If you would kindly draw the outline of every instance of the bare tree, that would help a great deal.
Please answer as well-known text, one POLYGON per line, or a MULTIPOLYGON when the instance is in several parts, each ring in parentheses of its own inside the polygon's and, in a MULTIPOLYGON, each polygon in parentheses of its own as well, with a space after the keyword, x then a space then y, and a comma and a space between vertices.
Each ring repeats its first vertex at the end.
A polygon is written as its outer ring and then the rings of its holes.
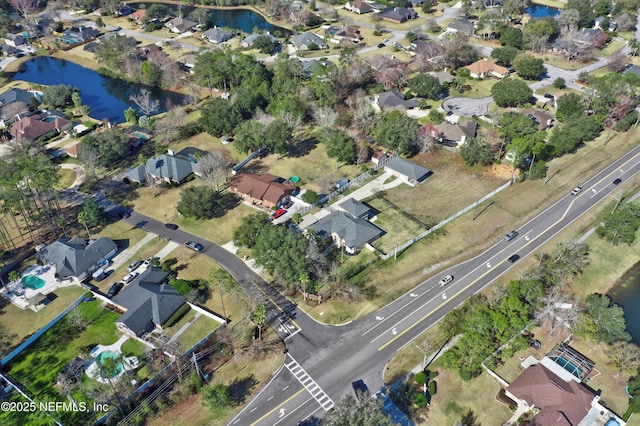
POLYGON ((625 54, 622 49, 620 49, 612 54, 609 58, 607 66, 610 71, 618 73, 624 70, 628 60, 625 54))
POLYGON ((354 91, 352 95, 347 98, 345 102, 352 112, 353 122, 354 127, 363 132, 368 133, 373 126, 375 119, 375 112, 366 94, 363 90, 359 89, 354 91))
POLYGON ((10 0, 11 4, 18 14, 25 20, 34 12, 37 10, 37 0, 10 0))
POLYGON ((313 116, 316 122, 320 127, 333 128, 335 124, 338 115, 334 108, 326 106, 322 107, 316 107, 313 112, 313 116))
POLYGON ((148 89, 141 89, 139 93, 135 95, 131 95, 130 100, 136 104, 142 113, 143 115, 150 116, 159 109, 160 104, 158 100, 152 98, 151 93, 148 89))
POLYGON ((64 373, 58 373, 56 383, 56 385, 62 394, 66 396, 71 402, 76 403, 76 401, 73 396, 73 392, 78 386, 78 381, 74 380, 64 373))
POLYGON ((558 287, 553 287, 546 296, 542 300, 542 305, 535 314, 536 323, 545 329, 552 337, 558 330, 563 329, 571 330, 577 326, 580 320, 581 314, 581 308, 576 299, 571 297, 558 287))
POLYGON ((608 353, 608 363, 614 366, 618 372, 616 377, 621 373, 632 375, 636 373, 640 367, 640 349, 636 344, 622 341, 617 341, 611 345, 611 349, 608 353))
POLYGON ((24 102, 20 101, 16 101, 3 106, 2 105, 1 114, 8 119, 12 118, 23 112, 27 112, 29 109, 28 105, 24 102))
MULTIPOLYGON (((185 90, 185 96, 186 100, 189 105, 194 106, 199 102, 201 87, 193 82, 191 82, 186 85, 185 90)), ((196 10, 201 10, 200 8, 196 10)))
POLYGON ((420 132, 418 140, 418 146, 421 152, 428 153, 426 152, 431 152, 439 148, 438 144, 437 139, 440 133, 438 129, 432 124, 428 124, 423 126, 420 132))
POLYGON ((88 172, 92 175, 96 181, 98 178, 97 172, 100 167, 100 160, 98 152, 96 149, 86 149, 80 148, 78 158, 83 164, 87 172, 88 172))
POLYGON ((356 165, 361 165, 366 163, 370 160, 371 156, 370 153, 370 149, 367 143, 365 142, 361 142, 363 143, 358 144, 356 148, 356 165))
POLYGON ((218 150, 214 150, 207 153, 200 158, 198 162, 198 171, 204 181, 217 190, 221 189, 221 184, 225 182, 228 176, 229 169, 232 163, 230 158, 223 152, 218 150))
POLYGON ((186 119, 186 113, 183 108, 178 107, 170 110, 165 116, 155 121, 154 128, 155 135, 158 135, 161 141, 166 144, 170 143, 178 130, 184 123, 186 119))
POLYGON ((565 9, 557 16, 556 21, 560 30, 561 34, 564 35, 569 32, 577 31, 580 18, 580 15, 578 11, 574 9, 565 9))
POLYGON ((75 308, 66 317, 68 322, 79 331, 83 330, 87 326, 88 322, 87 318, 82 314, 79 309, 75 308))
POLYGON ((302 116, 293 113, 289 111, 285 111, 280 114, 280 119, 292 129, 296 129, 302 124, 303 118, 302 116))

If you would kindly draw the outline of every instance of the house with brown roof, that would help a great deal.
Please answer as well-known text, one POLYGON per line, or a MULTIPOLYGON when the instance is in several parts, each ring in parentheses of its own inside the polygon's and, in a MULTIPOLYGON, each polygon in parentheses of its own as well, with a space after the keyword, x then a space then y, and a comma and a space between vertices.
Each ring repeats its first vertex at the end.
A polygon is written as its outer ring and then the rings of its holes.
POLYGON ((576 426, 582 423, 585 418, 593 420, 599 416, 604 418, 604 423, 587 423, 591 424, 604 424, 607 420, 614 419, 619 426, 625 424, 620 418, 599 403, 600 395, 584 385, 573 380, 566 381, 540 363, 536 363, 528 368, 506 388, 507 396, 525 407, 535 408, 539 411, 534 418, 532 423, 542 425, 576 426))
POLYGON ((146 17, 147 13, 146 9, 139 9, 129 15, 130 19, 141 25, 142 24, 146 21, 146 17))
POLYGON ((484 58, 464 67, 470 71, 470 76, 473 78, 478 78, 495 77, 501 79, 509 75, 509 70, 506 68, 496 64, 484 58))
POLYGON ((537 130, 541 131, 542 130, 546 130, 552 126, 554 121, 553 115, 548 112, 538 109, 529 108, 529 109, 522 110, 522 114, 527 115, 535 121, 537 125, 537 130))
POLYGON ((231 191, 240 196, 244 201, 270 208, 277 207, 287 203, 296 189, 295 185, 285 182, 285 180, 274 175, 266 173, 261 175, 245 172, 235 174, 230 183, 230 187, 231 191))
POLYGON ((36 140, 43 135, 54 132, 59 133, 70 128, 72 122, 68 119, 56 116, 52 116, 46 117, 46 122, 41 115, 34 115, 29 117, 25 117, 12 124, 10 131, 11 135, 16 141, 20 142, 24 140, 36 140))
POLYGON ((374 10, 371 5, 361 0, 351 0, 346 3, 344 7, 345 9, 358 14, 363 14, 371 12, 374 10))
POLYGON ((477 123, 474 121, 468 121, 457 124, 453 124, 446 121, 435 126, 439 133, 436 139, 440 143, 447 146, 456 147, 464 144, 467 140, 476 136, 477 128, 477 123))

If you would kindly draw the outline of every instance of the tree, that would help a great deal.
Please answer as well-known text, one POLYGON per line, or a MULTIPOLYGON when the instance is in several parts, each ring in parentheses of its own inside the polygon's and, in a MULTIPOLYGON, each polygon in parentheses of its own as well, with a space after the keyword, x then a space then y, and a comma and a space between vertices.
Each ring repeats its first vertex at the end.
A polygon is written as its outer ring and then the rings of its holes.
POLYGON ((137 124, 140 117, 140 115, 138 111, 131 107, 128 108, 128 109, 124 111, 125 120, 129 123, 133 124, 137 124))
POLYGON ((267 35, 260 35, 256 37, 252 45, 252 48, 256 49, 262 53, 272 55, 274 54, 279 44, 277 40, 272 38, 267 35))
POLYGON ((401 153, 406 153, 410 151, 412 144, 416 142, 419 134, 420 126, 415 120, 400 112, 395 110, 386 113, 378 123, 375 130, 376 136, 379 142, 384 146, 393 150, 397 150, 401 153))
POLYGON ((78 89, 72 86, 68 85, 52 85, 54 86, 49 86, 43 89, 42 102, 46 105, 48 105, 53 108, 60 108, 74 104, 72 97, 74 93, 78 91, 78 89))
POLYGON ((225 152, 218 150, 213 150, 206 153, 199 158, 197 166, 201 179, 210 185, 216 190, 222 190, 221 185, 225 184, 232 161, 225 152))
POLYGON ((151 92, 148 89, 142 88, 138 94, 131 95, 129 99, 137 105, 141 113, 146 116, 150 116, 151 115, 158 110, 160 105, 157 99, 152 98, 151 92))
POLYGON ((100 133, 92 133, 84 137, 81 142, 80 147, 81 152, 86 150, 94 152, 86 155, 97 155, 100 166, 111 169, 115 167, 115 163, 124 157, 129 151, 129 138, 118 128, 113 128, 100 133))
POLYGON ((554 88, 559 89, 563 89, 567 86, 566 85, 565 79, 559 77, 555 79, 553 83, 554 88))
POLYGON ((585 107, 584 102, 584 98, 580 95, 576 93, 568 93, 559 97, 557 101, 557 106, 556 117, 559 121, 563 122, 573 117, 584 115, 585 107))
POLYGON ((266 306, 263 304, 259 304, 255 306, 255 307, 252 313, 251 319, 258 329, 258 339, 261 340, 261 332, 263 328, 267 323, 266 310, 266 306))
POLYGON ((101 17, 97 17, 95 21, 95 24, 98 29, 102 29, 106 27, 106 25, 101 17))
POLYGON ((611 348, 608 352, 608 363, 614 366, 619 373, 630 374, 628 375, 636 374, 640 368, 640 349, 636 344, 622 341, 617 341, 612 344, 611 348))
POLYGON ((571 152, 582 143, 590 141, 596 138, 602 130, 602 125, 591 117, 584 115, 573 117, 567 120, 563 126, 554 128, 548 143, 553 146, 553 156, 559 156, 571 152))
POLYGON ((99 205, 96 201, 91 198, 86 198, 83 204, 82 209, 80 213, 84 216, 81 222, 87 226, 92 228, 105 223, 106 217, 103 209, 99 205))
POLYGON ((548 293, 543 297, 542 302, 535 314, 536 323, 545 329, 551 336, 555 335, 556 331, 565 328, 571 330, 575 328, 579 322, 581 317, 581 310, 579 305, 576 300, 563 291, 560 287, 552 287, 548 293))
POLYGON ((221 383, 216 383, 201 388, 200 392, 202 403, 209 408, 215 410, 226 408, 231 406, 232 402, 231 395, 228 387, 221 383))
POLYGON ((196 22, 201 26, 203 26, 209 21, 211 12, 208 9, 196 7, 190 14, 190 18, 196 22))
POLYGON ((315 191, 311 190, 307 190, 302 194, 301 198, 303 201, 312 205, 316 204, 319 200, 319 196, 318 195, 315 191))
POLYGON ((432 108, 427 115, 427 120, 431 123, 435 124, 436 125, 441 124, 445 119, 445 115, 441 112, 434 108, 432 108))
POLYGON ((617 341, 628 341, 632 338, 626 330, 626 325, 623 308, 615 304, 611 304, 611 299, 607 296, 599 294, 589 294, 585 300, 585 308, 595 326, 594 337, 598 340, 609 343, 613 343, 617 341))
POLYGON ((494 159, 494 156, 490 146, 483 137, 478 137, 467 140, 460 148, 460 154, 465 163, 469 166, 472 166, 477 164, 482 165, 487 165, 492 163, 494 159))
POLYGON ((491 92, 495 102, 501 107, 516 106, 521 106, 530 102, 533 94, 532 90, 528 86, 524 81, 506 78, 493 85, 491 92))
POLYGON ((337 401, 331 410, 325 413, 323 424, 330 426, 363 426, 367 425, 386 426, 392 426, 394 423, 387 413, 382 408, 382 403, 377 398, 373 398, 366 392, 357 391, 356 397, 351 392, 337 401))
POLYGON ((578 24, 579 28, 586 28, 590 27, 595 17, 592 6, 590 2, 585 2, 581 0, 568 0, 565 9, 572 9, 577 11, 579 15, 579 19, 578 24))
POLYGON ((223 203, 220 193, 208 186, 192 186, 186 188, 181 191, 181 198, 177 205, 178 212, 186 217, 193 217, 197 219, 211 219, 216 216, 220 215, 223 207, 223 203))
POLYGON ((535 133, 537 130, 537 125, 533 119, 529 116, 514 112, 510 112, 503 115, 498 122, 499 127, 498 130, 499 135, 506 141, 509 142, 516 138, 520 138, 535 133))
POLYGON ((338 168, 339 163, 349 163, 354 161, 355 153, 355 143, 351 137, 341 130, 324 128, 319 138, 326 148, 328 157, 336 159, 336 168, 338 168))
POLYGON ((266 128, 263 124, 254 120, 248 120, 240 123, 233 132, 235 136, 234 143, 235 147, 241 152, 246 153, 253 152, 265 146, 264 141, 264 136, 266 128))
POLYGON ((627 243, 630 247, 636 239, 638 230, 640 227, 640 204, 634 203, 625 203, 615 210, 606 214, 601 225, 596 228, 597 235, 615 245, 622 243, 627 243))
POLYGON ((508 26, 502 31, 500 35, 500 42, 503 46, 512 47, 518 49, 522 49, 524 41, 523 32, 518 28, 508 26))
MULTIPOLYGON (((151 61, 147 60, 142 62, 140 70, 141 72, 141 77, 140 82, 148 86, 156 87, 160 86, 162 78, 162 72, 159 66, 151 61)), ((140 106, 132 97, 130 99, 140 106)), ((148 114, 143 115, 150 115, 153 111, 148 114)))
POLYGON ((413 93, 420 97, 432 99, 439 99, 443 93, 443 88, 438 79, 439 78, 426 74, 420 73, 410 80, 409 87, 413 93))
POLYGON ((268 124, 264 132, 264 142, 265 146, 271 148, 278 156, 287 154, 293 141, 293 135, 292 130, 289 125, 281 120, 274 120, 268 124))
POLYGON ((496 61, 498 63, 507 67, 511 66, 512 63, 519 53, 520 52, 517 48, 510 46, 506 46, 501 48, 493 48, 491 55, 496 61))
POLYGON ((520 54, 513 62, 514 68, 519 75, 526 80, 539 80, 542 75, 546 73, 546 68, 543 59, 533 57, 532 55, 520 54))
POLYGON ((171 143, 172 139, 178 131, 184 124, 186 119, 186 111, 182 108, 178 107, 172 109, 161 118, 155 121, 154 126, 154 133, 159 137, 160 141, 166 144, 171 143))
POLYGON ((236 127, 242 122, 242 116, 238 108, 228 101, 221 98, 215 98, 204 105, 201 109, 201 115, 199 122, 203 129, 208 133, 214 136, 219 137, 226 134, 231 134, 236 127))
POLYGON ((23 19, 27 20, 29 15, 35 12, 38 8, 36 0, 10 0, 10 3, 14 9, 23 19))
POLYGON ((563 9, 557 17, 556 16, 556 21, 561 33, 564 34, 578 29, 579 19, 580 21, 580 15, 578 11, 574 9, 563 9))

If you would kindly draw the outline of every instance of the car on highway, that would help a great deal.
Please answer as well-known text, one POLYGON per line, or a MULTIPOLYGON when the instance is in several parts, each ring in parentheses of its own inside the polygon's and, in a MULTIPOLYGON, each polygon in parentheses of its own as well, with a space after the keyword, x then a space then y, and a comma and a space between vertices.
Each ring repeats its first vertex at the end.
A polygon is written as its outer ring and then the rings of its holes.
POLYGON ((518 254, 514 254, 508 258, 508 261, 511 263, 513 263, 517 261, 520 257, 518 254))
POLYGON ((512 240, 518 236, 519 234, 518 232, 514 230, 506 234, 505 238, 504 238, 507 242, 512 240))
POLYGON ((571 195, 575 196, 582 192, 582 187, 578 186, 579 187, 575 187, 571 192, 571 195))
POLYGON ((271 215, 271 219, 276 219, 284 215, 287 211, 286 209, 280 208, 279 208, 271 215))
POLYGON ((197 252, 201 252, 204 248, 205 247, 201 244, 196 242, 190 241, 188 241, 184 243, 186 247, 197 252))
POLYGON ((107 297, 110 298, 114 297, 124 286, 124 282, 116 282, 112 284, 111 284, 108 290, 107 297))
POLYGON ((616 178, 612 183, 613 185, 617 185, 621 183, 622 181, 622 179, 620 178, 616 178))
POLYGON ((439 282, 439 286, 442 287, 453 281, 454 277, 451 275, 446 275, 446 276, 442 278, 439 282))
POLYGON ((127 284, 133 281, 139 274, 138 272, 133 272, 124 276, 122 281, 127 284))
POLYGON ((164 226, 169 229, 172 230, 176 230, 178 229, 178 225, 171 223, 166 223, 164 226))
POLYGON ((127 271, 130 272, 135 271, 143 262, 139 259, 138 259, 128 266, 127 271))

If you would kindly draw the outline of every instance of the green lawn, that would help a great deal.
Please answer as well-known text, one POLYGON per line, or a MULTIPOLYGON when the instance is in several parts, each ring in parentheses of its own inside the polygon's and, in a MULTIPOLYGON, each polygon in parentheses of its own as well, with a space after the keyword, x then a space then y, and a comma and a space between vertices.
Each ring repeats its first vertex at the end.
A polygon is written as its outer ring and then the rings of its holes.
POLYGON ((183 349, 190 348, 213 330, 220 326, 221 323, 215 321, 207 316, 202 315, 193 321, 189 326, 177 339, 183 349))
POLYGON ((383 253, 389 253, 394 250, 395 244, 401 244, 413 238, 422 232, 426 230, 426 227, 406 216, 400 211, 377 197, 366 202, 378 211, 374 224, 383 229, 386 233, 372 244, 383 253))
POLYGON ((610 56, 611 55, 621 49, 625 46, 625 43, 621 41, 615 40, 611 40, 600 52, 599 56, 606 57, 610 56))
POLYGON ((59 172, 60 176, 60 180, 56 186, 56 189, 65 189, 71 186, 75 180, 76 176, 75 171, 68 169, 60 169, 59 172))
POLYGON ((459 97, 472 98, 476 99, 491 96, 491 89, 498 80, 490 78, 480 80, 476 80, 468 79, 467 82, 471 87, 473 89, 460 93, 454 90, 451 90, 451 96, 459 97))

